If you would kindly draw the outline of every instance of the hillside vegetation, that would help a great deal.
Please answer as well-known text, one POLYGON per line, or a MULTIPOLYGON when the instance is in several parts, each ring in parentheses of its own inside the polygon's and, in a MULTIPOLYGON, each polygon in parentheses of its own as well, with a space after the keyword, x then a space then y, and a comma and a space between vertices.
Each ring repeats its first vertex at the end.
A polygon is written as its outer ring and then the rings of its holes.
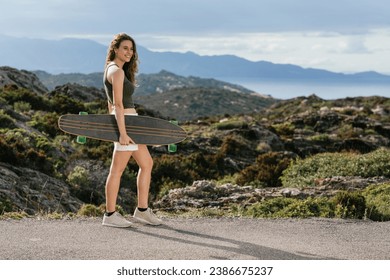
MULTIPOLYGON (((186 78, 164 70, 154 74, 138 74, 137 79, 138 87, 135 93, 138 96, 142 96, 164 92, 180 88, 187 88, 200 87, 207 88, 230 89, 237 92, 246 93, 251 93, 253 92, 241 86, 232 84, 209 78, 209 79, 190 76, 186 78)), ((88 87, 94 87, 99 89, 103 87, 103 73, 99 72, 88 74, 75 73, 67 74, 61 74, 53 75, 43 71, 36 71, 34 72, 40 80, 49 90, 53 90, 56 86, 61 86, 68 83, 74 83, 88 87)))
MULTIPOLYGON (((350 98, 337 100, 323 100, 314 95, 276 102, 256 112, 248 113, 240 103, 237 107, 244 110, 221 114, 205 115, 201 103, 195 112, 202 112, 203 116, 181 122, 189 137, 178 145, 177 153, 169 153, 166 147, 149 147, 155 162, 151 189, 151 204, 157 210, 178 214, 198 213, 204 215, 236 215, 256 217, 317 217, 366 218, 379 221, 390 220, 389 206, 390 198, 390 99, 381 97, 350 98)), ((0 213, 5 217, 14 211, 31 215, 42 213, 101 213, 101 206, 104 202, 104 183, 108 172, 113 144, 88 139, 85 145, 76 144, 75 137, 60 132, 57 126, 58 117, 63 114, 87 111, 92 114, 106 112, 106 101, 97 90, 70 84, 44 93, 17 84, 6 84, 0 90, 0 213), (84 91, 89 92, 88 99, 79 94, 84 91)), ((122 212, 131 213, 136 205, 136 185, 137 165, 131 161, 123 176, 118 201, 122 212)), ((207 94, 202 95, 203 88, 191 89, 192 96, 216 107, 219 103, 212 99, 217 95, 223 105, 223 97, 229 95, 224 90, 210 89, 207 94)), ((162 117, 168 117, 162 109, 159 113, 149 109, 151 101, 138 105, 139 113, 162 117)), ((174 102, 171 91, 160 95, 170 102, 174 102)), ((233 95, 238 103, 246 99, 243 95, 233 95)))

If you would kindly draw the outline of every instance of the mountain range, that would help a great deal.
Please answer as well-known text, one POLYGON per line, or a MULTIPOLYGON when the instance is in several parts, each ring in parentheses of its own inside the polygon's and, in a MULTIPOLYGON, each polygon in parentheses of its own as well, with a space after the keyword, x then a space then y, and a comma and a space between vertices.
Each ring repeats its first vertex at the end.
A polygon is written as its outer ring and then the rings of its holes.
MULTIPOLYGON (((181 53, 173 52, 154 52, 138 44, 137 48, 140 59, 140 73, 149 74, 165 70, 183 76, 196 76, 206 78, 221 78, 225 77, 246 78, 255 78, 266 81, 309 81, 343 83, 349 83, 390 84, 390 76, 371 71, 352 74, 337 73, 319 69, 305 68, 290 64, 277 64, 266 61, 260 61, 254 62, 232 55, 202 56, 192 52, 181 53)), ((107 47, 94 41, 85 39, 73 39, 51 40, 20 38, 0 35, 0 65, 6 65, 20 69, 33 70, 42 70, 51 74, 70 73, 81 73, 85 74, 103 71, 107 47)))

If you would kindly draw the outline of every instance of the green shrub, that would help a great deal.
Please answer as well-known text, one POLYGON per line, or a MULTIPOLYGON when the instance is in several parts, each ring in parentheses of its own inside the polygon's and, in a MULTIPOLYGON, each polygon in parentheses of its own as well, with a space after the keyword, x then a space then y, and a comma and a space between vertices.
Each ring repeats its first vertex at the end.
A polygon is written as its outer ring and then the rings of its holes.
POLYGON ((248 126, 249 125, 245 122, 236 120, 232 120, 232 121, 221 122, 221 123, 216 124, 216 128, 219 130, 227 130, 241 128, 247 128, 248 126))
POLYGON ((334 208, 330 202, 328 198, 321 197, 317 198, 311 198, 311 197, 303 200, 297 199, 292 203, 283 208, 277 215, 279 217, 289 217, 300 218, 317 217, 321 217, 330 218, 334 216, 334 208))
POLYGON ((317 142, 324 142, 329 141, 329 135, 327 134, 318 134, 316 135, 311 136, 308 138, 310 141, 317 142))
POLYGON ((390 149, 380 148, 370 153, 360 156, 357 165, 356 170, 356 174, 362 174, 359 176, 366 177, 372 177, 381 176, 390 177, 390 149))
POLYGON ((280 197, 276 198, 273 198, 260 202, 254 204, 249 207, 241 213, 246 216, 268 218, 286 218, 290 217, 297 218, 320 217, 325 217, 329 218, 334 217, 334 207, 331 201, 326 197, 316 198, 299 199, 295 198, 289 198, 280 197))
POLYGON ((8 104, 13 105, 18 102, 20 103, 17 107, 21 105, 22 107, 26 108, 24 103, 28 103, 31 109, 36 110, 41 110, 50 111, 51 109, 50 103, 48 99, 29 90, 28 89, 20 88, 21 89, 11 90, 4 90, 2 93, 2 97, 6 100, 8 104))
POLYGON ((59 129, 57 124, 59 116, 57 113, 53 112, 47 113, 41 111, 37 111, 34 115, 33 114, 32 121, 28 122, 28 125, 35 128, 41 132, 42 132, 54 138, 59 132, 59 129))
POLYGON ((351 124, 344 124, 338 129, 337 134, 339 138, 344 139, 348 139, 352 138, 359 137, 359 133, 360 134, 358 129, 353 127, 351 124))
POLYGON ((16 164, 18 161, 18 160, 13 150, 10 146, 10 144, 5 138, 5 134, 1 133, 0 136, 0 161, 5 162, 12 164, 16 164))
POLYGON ((13 210, 13 205, 9 198, 0 198, 0 215, 2 215, 6 212, 12 212, 13 210))
POLYGON ((68 176, 67 178, 67 182, 75 188, 77 189, 85 187, 89 187, 90 183, 89 176, 89 171, 83 167, 81 166, 76 166, 73 170, 68 176))
POLYGON ((154 190, 158 193, 161 186, 163 186, 166 181, 178 186, 184 186, 187 184, 191 184, 195 181, 203 178, 214 179, 219 175, 219 169, 220 165, 216 162, 216 158, 199 152, 188 155, 164 155, 154 158, 154 165, 152 173, 152 183, 155 187, 154 190))
POLYGON ((4 112, 4 110, 0 110, 0 128, 6 128, 11 129, 16 128, 16 125, 14 121, 9 115, 4 112))
POLYGON ((12 129, 14 130, 9 130, 5 133, 1 134, 0 143, 0 160, 6 162, 22 166, 26 166, 33 169, 39 170, 50 175, 53 171, 53 166, 52 159, 48 158, 43 150, 37 149, 36 145, 37 143, 37 139, 43 139, 38 134, 29 132, 23 129, 12 129))
POLYGON ((198 176, 197 171, 197 165, 196 160, 192 161, 188 158, 196 159, 196 155, 193 154, 186 158, 178 155, 173 156, 169 155, 163 155, 160 157, 154 159, 154 165, 152 173, 153 178, 152 181, 154 184, 159 185, 157 192, 160 188, 167 181, 182 181, 189 184, 196 180, 198 176))
POLYGON ((381 148, 370 153, 361 155, 352 153, 326 153, 318 154, 308 158, 295 160, 290 165, 283 173, 281 177, 282 185, 286 187, 301 187, 312 186, 317 178, 330 178, 336 176, 359 176, 367 178, 369 177, 382 176, 390 177, 390 149, 381 148))
POLYGON ((258 202, 250 206, 246 209, 244 214, 253 217, 260 218, 258 217, 265 218, 271 218, 276 217, 279 212, 289 205, 293 203, 294 203, 295 199, 291 198, 285 198, 279 197, 281 198, 274 198, 270 199, 260 202, 258 202))
POLYGON ((29 215, 27 213, 22 211, 23 212, 6 212, 2 215, 0 215, 0 219, 7 219, 20 220, 24 218, 29 217, 29 215))
POLYGON ((27 112, 31 110, 31 106, 30 103, 22 101, 18 101, 20 102, 15 102, 14 105, 14 109, 15 111, 20 113, 27 112))
POLYGON ((383 183, 385 184, 374 185, 367 187, 362 193, 366 200, 366 218, 376 221, 390 221, 390 183, 383 183))
POLYGON ((271 127, 275 132, 277 134, 281 136, 290 136, 294 134, 295 128, 294 124, 290 123, 291 122, 287 122, 285 123, 275 124, 271 127))
POLYGON ((59 114, 66 114, 68 113, 77 114, 81 111, 86 111, 84 104, 70 97, 63 94, 57 94, 53 96, 52 96, 50 101, 51 101, 52 108, 59 114))
POLYGON ((263 186, 268 187, 276 187, 281 186, 281 182, 280 177, 283 171, 288 167, 291 160, 292 160, 291 155, 283 153, 274 152, 270 152, 265 154, 257 156, 256 163, 242 170, 239 174, 236 182, 240 185, 245 185, 253 182, 257 182, 263 186))
POLYGON ((94 205, 90 204, 83 204, 77 213, 78 216, 96 217, 103 215, 104 211, 102 211, 102 209, 94 205))
POLYGON ((335 205, 335 216, 339 218, 344 218, 361 219, 365 216, 366 204, 364 196, 356 192, 341 191, 336 194, 332 199, 332 201, 335 205))
POLYGON ((243 154, 247 151, 252 149, 247 144, 246 146, 245 140, 241 137, 236 136, 232 135, 229 135, 223 139, 222 145, 221 145, 219 153, 220 155, 225 157, 230 155, 233 156, 238 156, 243 154))

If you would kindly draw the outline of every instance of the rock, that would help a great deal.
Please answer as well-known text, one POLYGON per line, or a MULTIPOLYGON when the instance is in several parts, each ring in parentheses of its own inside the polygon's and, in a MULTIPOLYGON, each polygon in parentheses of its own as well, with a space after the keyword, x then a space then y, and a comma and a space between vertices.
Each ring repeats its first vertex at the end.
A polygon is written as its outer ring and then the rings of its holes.
POLYGON ((27 168, 15 167, 5 163, 0 162, 0 205, 4 205, 8 209, 0 209, 1 213, 3 210, 12 211, 23 211, 31 215, 39 213, 58 212, 77 212, 82 204, 80 200, 74 197, 70 194, 69 187, 66 183, 37 171, 27 168))
MULTIPOLYGON (((265 192, 270 192, 270 189, 261 189, 263 190, 256 189, 250 186, 240 186, 229 183, 217 186, 214 182, 205 180, 200 181, 196 181, 190 186, 183 188, 170 190, 170 192, 161 199, 153 204, 155 208, 171 211, 180 210, 187 210, 190 208, 198 208, 215 207, 220 208, 233 203, 237 203, 245 205, 254 203, 262 200, 265 192)), ((275 194, 276 197, 281 195, 275 194)))
POLYGON ((66 83, 68 84, 66 84, 61 86, 57 86, 54 90, 49 93, 49 96, 53 96, 58 94, 62 94, 82 102, 90 102, 106 98, 103 90, 92 87, 80 86, 82 85, 66 83))
POLYGON ((358 176, 333 176, 335 177, 325 178, 321 180, 317 180, 317 185, 318 189, 327 190, 351 190, 349 191, 359 190, 363 189, 370 185, 388 182, 390 181, 390 179, 385 177, 374 177, 366 178, 358 176))
POLYGON ((0 88, 5 86, 10 87, 14 89, 19 88, 25 88, 33 91, 38 94, 43 94, 48 91, 46 87, 41 83, 39 79, 34 73, 24 70, 18 70, 14 68, 4 66, 0 68, 0 88))
POLYGON ((302 193, 299 189, 295 188, 284 188, 283 190, 282 188, 280 192, 282 196, 287 197, 298 197, 302 193))
POLYGON ((244 207, 272 198, 281 197, 288 197, 300 199, 304 199, 308 197, 319 197, 317 196, 331 197, 341 190, 353 191, 363 189, 373 184, 390 182, 390 178, 380 177, 369 178, 355 177, 349 177, 335 176, 337 177, 327 178, 321 180, 317 180, 315 186, 303 189, 295 188, 256 188, 249 186, 240 186, 228 183, 218 186, 213 182, 205 180, 199 181, 195 181, 192 186, 178 189, 173 189, 166 195, 158 201, 154 203, 154 208, 166 211, 187 211, 193 208, 211 208, 226 209, 233 204, 237 204, 244 207))

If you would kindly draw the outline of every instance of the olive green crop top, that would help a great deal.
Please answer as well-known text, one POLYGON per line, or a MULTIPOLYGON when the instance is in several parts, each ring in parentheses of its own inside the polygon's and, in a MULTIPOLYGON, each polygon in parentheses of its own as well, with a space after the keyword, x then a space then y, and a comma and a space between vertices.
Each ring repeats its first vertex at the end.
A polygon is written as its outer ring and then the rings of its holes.
MULTIPOLYGON (((126 76, 124 77, 123 88, 123 96, 122 100, 124 108, 133 108, 135 107, 133 101, 132 96, 134 92, 135 87, 134 86, 126 76)), ((114 104, 113 99, 113 89, 112 85, 107 79, 107 69, 112 66, 114 65, 118 67, 116 64, 111 64, 106 67, 103 80, 104 82, 104 87, 108 101, 112 104, 114 104)))

